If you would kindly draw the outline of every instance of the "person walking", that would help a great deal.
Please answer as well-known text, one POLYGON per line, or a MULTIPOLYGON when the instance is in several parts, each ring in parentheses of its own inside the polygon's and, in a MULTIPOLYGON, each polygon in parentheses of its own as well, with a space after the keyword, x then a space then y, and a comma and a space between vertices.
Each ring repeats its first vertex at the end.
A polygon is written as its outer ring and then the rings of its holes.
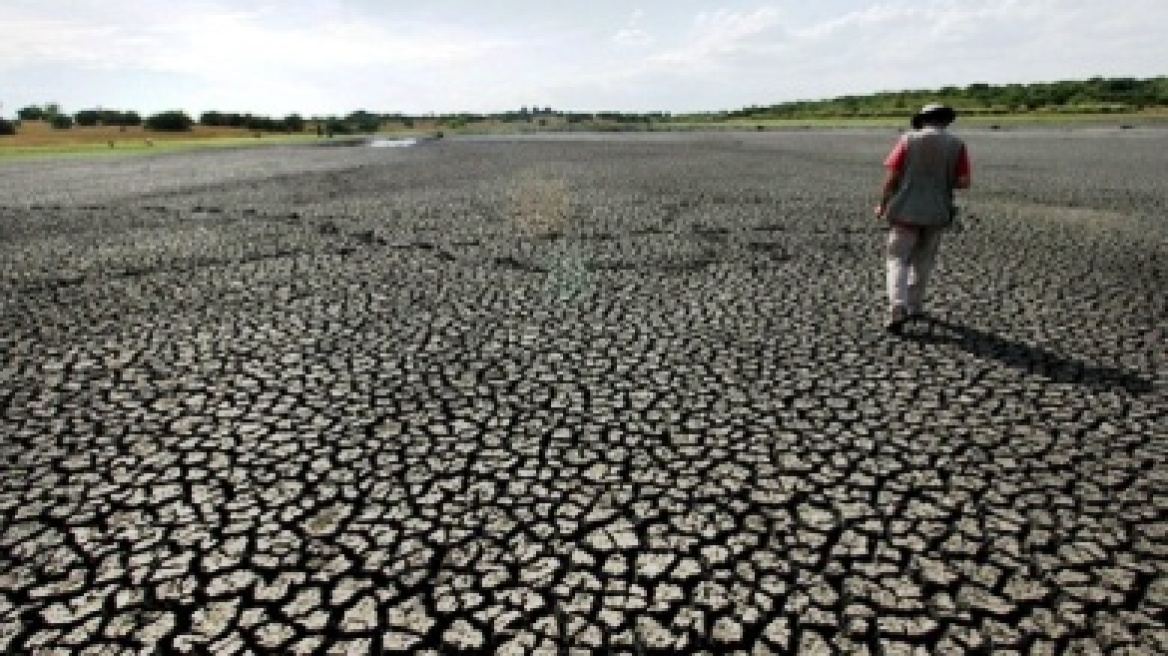
POLYGON ((941 235, 954 221, 956 210, 953 199, 954 189, 968 189, 971 183, 970 159, 964 142, 946 129, 958 116, 953 108, 940 104, 927 104, 911 118, 912 130, 902 136, 884 161, 886 173, 880 202, 875 212, 877 218, 889 224, 886 252, 888 311, 885 327, 890 333, 901 335, 907 320, 924 316, 926 288, 935 265, 941 235))

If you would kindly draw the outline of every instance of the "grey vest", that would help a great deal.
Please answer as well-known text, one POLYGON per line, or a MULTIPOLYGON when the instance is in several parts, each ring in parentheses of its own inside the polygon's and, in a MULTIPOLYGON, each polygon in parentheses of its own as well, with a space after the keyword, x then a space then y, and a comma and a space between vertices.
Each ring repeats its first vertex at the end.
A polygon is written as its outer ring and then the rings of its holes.
POLYGON ((941 129, 926 128, 905 134, 907 150, 906 158, 899 186, 889 203, 886 215, 890 220, 914 225, 931 226, 946 226, 954 219, 953 191, 956 184, 957 165, 963 143, 960 139, 941 129))

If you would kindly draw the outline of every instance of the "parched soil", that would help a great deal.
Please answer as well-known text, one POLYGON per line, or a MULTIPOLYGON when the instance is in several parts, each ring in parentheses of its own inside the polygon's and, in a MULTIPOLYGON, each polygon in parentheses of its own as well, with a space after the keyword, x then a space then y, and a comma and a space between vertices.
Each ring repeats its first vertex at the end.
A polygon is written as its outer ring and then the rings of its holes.
POLYGON ((286 146, 136 157, 0 163, 0 652, 16 654, 748 653, 855 654, 1067 653, 1162 654, 1168 652, 1168 348, 1168 188, 1162 172, 1168 132, 969 132, 977 187, 964 199, 960 229, 945 237, 929 314, 898 339, 884 334, 882 232, 870 216, 893 131, 444 140, 407 148, 286 146))

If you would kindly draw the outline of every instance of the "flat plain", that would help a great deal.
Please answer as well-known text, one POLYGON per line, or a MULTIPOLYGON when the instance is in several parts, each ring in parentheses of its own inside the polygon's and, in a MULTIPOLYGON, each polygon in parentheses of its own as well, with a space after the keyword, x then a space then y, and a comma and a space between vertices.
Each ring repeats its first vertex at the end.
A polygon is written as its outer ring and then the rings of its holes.
POLYGON ((746 654, 1168 653, 1168 348, 1168 186, 1163 175, 1168 132, 1149 128, 963 132, 973 154, 975 188, 963 197, 960 225, 945 239, 928 315, 897 339, 883 334, 883 233, 870 214, 895 130, 446 139, 404 148, 294 145, 0 163, 0 652, 18 654, 742 653, 746 654))

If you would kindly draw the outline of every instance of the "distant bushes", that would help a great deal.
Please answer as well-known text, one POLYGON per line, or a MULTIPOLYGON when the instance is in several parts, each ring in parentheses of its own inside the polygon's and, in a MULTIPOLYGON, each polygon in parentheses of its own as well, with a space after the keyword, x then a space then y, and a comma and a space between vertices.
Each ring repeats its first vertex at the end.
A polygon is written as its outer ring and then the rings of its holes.
POLYGON ((77 125, 83 127, 91 127, 100 125, 125 127, 142 125, 142 118, 137 112, 100 109, 87 109, 74 113, 73 118, 77 125))
POLYGON ((346 122, 336 119, 326 120, 324 129, 327 136, 340 135, 348 135, 354 133, 354 129, 346 122))
MULTIPOLYGON (((681 114, 666 112, 570 112, 535 106, 487 114, 475 113, 426 114, 378 113, 361 109, 342 116, 321 114, 307 119, 295 113, 279 118, 247 113, 206 111, 196 121, 200 126, 237 128, 259 136, 267 132, 300 133, 311 130, 319 136, 350 135, 402 129, 447 129, 455 131, 509 126, 524 130, 578 130, 627 131, 678 127, 686 130, 697 124, 726 123, 758 127, 772 119, 903 119, 927 102, 944 102, 957 107, 963 116, 988 118, 1018 114, 1057 117, 1064 114, 1092 114, 1110 116, 1168 107, 1168 75, 1152 78, 1105 78, 1020 84, 973 83, 968 85, 880 92, 867 95, 851 95, 821 100, 802 100, 766 106, 750 106, 738 110, 681 114)), ((136 112, 95 108, 66 114, 56 102, 18 108, 16 123, 0 126, 0 134, 11 134, 20 127, 19 121, 42 121, 55 128, 102 126, 145 126, 150 130, 180 132, 189 130, 197 123, 181 111, 162 112, 144 119, 136 112)))
POLYGON ((244 126, 247 130, 259 132, 260 131, 289 131, 282 120, 274 119, 268 117, 254 116, 248 119, 244 126))
POLYGON ((17 126, 16 122, 0 118, 0 136, 14 136, 17 132, 17 126))
POLYGON ((149 116, 145 121, 145 125, 146 129, 154 131, 175 132, 189 131, 194 123, 193 119, 183 111, 168 111, 149 116))
POLYGON ((964 87, 947 86, 936 89, 921 89, 881 92, 864 96, 852 95, 823 100, 797 101, 767 106, 753 106, 719 115, 729 119, 822 117, 829 118, 904 117, 927 102, 943 102, 958 107, 963 114, 991 115, 1036 112, 1094 113, 1098 114, 1137 111, 1150 107, 1168 107, 1168 76, 1147 79, 1094 77, 1086 80, 997 85, 985 83, 974 83, 964 87))
POLYGON ((318 136, 350 135, 362 133, 373 134, 381 129, 384 118, 379 115, 363 111, 356 111, 343 118, 333 116, 313 119, 317 127, 318 136))
POLYGON ((291 132, 303 132, 306 127, 306 121, 298 114, 292 114, 285 117, 282 122, 286 131, 291 132))
POLYGON ((17 113, 19 119, 29 121, 50 121, 52 117, 60 113, 60 108, 58 104, 54 103, 49 103, 43 106, 32 105, 20 108, 17 113))
POLYGON ((381 128, 381 117, 376 114, 362 110, 350 113, 346 118, 345 123, 350 126, 356 131, 362 133, 375 133, 381 128))
POLYGON ((200 115, 199 124, 204 126, 241 128, 256 132, 260 131, 277 132, 303 132, 306 126, 306 122, 299 114, 291 114, 280 119, 246 113, 237 113, 209 111, 200 115))

